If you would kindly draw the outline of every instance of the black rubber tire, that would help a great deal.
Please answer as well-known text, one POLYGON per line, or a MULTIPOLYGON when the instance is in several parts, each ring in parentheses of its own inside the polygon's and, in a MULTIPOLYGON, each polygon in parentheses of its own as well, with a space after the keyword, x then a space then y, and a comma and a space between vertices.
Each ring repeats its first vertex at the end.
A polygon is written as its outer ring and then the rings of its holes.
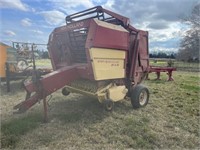
POLYGON ((145 86, 141 85, 137 85, 136 87, 132 89, 131 96, 131 103, 133 107, 133 108, 137 109, 138 108, 143 107, 147 105, 149 100, 149 91, 145 86))
POLYGON ((114 102, 112 100, 108 99, 106 99, 105 101, 104 99, 103 106, 104 104, 104 109, 107 111, 112 111, 113 110, 114 102))
POLYGON ((62 94, 65 96, 67 96, 71 93, 64 87, 62 90, 62 94))

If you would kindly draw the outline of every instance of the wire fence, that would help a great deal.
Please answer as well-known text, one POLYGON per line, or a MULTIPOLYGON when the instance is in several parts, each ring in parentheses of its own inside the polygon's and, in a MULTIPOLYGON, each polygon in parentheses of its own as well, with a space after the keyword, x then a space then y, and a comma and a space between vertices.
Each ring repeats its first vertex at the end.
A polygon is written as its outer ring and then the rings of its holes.
POLYGON ((200 72, 200 63, 192 62, 188 62, 178 61, 174 59, 150 59, 150 65, 152 66, 167 67, 174 67, 178 69, 176 70, 185 71, 196 72, 200 72))

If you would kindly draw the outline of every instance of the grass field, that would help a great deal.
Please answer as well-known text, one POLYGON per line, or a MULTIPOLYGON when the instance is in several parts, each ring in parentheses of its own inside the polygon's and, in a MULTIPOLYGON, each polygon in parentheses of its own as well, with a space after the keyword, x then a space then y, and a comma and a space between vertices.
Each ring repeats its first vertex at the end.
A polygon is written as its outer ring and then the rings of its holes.
POLYGON ((61 90, 54 93, 52 98, 49 102, 50 106, 49 113, 49 123, 42 123, 43 115, 43 110, 42 103, 35 106, 26 113, 19 115, 13 114, 12 107, 25 98, 25 92, 20 87, 19 81, 13 81, 11 87, 13 91, 9 94, 5 92, 5 87, 1 86, 1 147, 4 149, 75 149, 160 149, 196 149, 200 148, 199 125, 199 109, 200 103, 199 99, 200 83, 200 77, 198 73, 192 72, 182 72, 178 71, 174 73, 175 82, 166 82, 167 76, 165 73, 161 74, 161 80, 157 81, 153 80, 156 75, 150 74, 151 80, 143 82, 150 89, 150 100, 148 105, 144 108, 136 110, 132 109, 130 101, 126 100, 115 104, 113 112, 105 112, 97 100, 93 99, 77 94, 71 94, 66 97, 61 95, 61 90))
POLYGON ((39 67, 43 67, 52 68, 51 61, 50 59, 36 59, 36 66, 39 67))

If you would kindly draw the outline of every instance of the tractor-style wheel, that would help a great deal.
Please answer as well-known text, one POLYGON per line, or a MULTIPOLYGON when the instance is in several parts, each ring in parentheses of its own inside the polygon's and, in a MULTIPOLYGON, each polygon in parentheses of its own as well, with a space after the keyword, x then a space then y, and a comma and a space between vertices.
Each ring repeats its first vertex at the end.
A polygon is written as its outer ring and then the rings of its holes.
POLYGON ((62 94, 65 96, 67 96, 71 93, 64 87, 62 90, 62 94))
POLYGON ((114 104, 115 103, 111 100, 109 99, 105 99, 107 100, 104 100, 103 104, 106 111, 112 111, 114 104))
POLYGON ((138 108, 143 107, 147 105, 149 100, 149 90, 145 87, 142 85, 138 85, 132 90, 131 95, 131 101, 133 108, 138 108))
POLYGON ((28 68, 28 62, 24 59, 19 59, 17 62, 17 66, 20 71, 22 71, 28 68))

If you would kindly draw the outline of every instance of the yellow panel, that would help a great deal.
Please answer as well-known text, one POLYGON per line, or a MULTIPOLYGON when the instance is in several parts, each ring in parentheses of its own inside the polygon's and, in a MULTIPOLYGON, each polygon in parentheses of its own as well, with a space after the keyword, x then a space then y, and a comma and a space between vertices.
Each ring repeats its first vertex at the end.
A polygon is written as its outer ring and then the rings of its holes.
POLYGON ((108 49, 102 48, 92 48, 91 47, 90 52, 91 57, 96 58, 118 58, 125 59, 125 51, 119 50, 108 49))
POLYGON ((94 73, 95 80, 102 80, 109 79, 124 78, 125 76, 125 70, 124 66, 125 58, 125 51, 119 50, 108 49, 100 48, 91 48, 90 51, 90 56, 92 60, 93 73, 94 73))

